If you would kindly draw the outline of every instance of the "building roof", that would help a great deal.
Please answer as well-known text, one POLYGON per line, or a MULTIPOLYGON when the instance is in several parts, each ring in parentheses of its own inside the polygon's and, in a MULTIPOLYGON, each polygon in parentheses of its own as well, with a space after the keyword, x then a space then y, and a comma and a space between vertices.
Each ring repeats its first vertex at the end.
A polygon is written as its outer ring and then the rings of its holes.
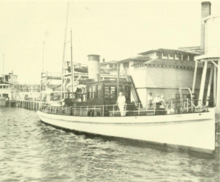
POLYGON ((155 49, 140 53, 138 54, 141 55, 146 55, 152 53, 159 52, 163 52, 174 53, 179 54, 194 55, 198 55, 198 53, 184 51, 182 50, 171 49, 157 48, 159 49, 155 49))
MULTIPOLYGON (((182 68, 184 69, 191 69, 195 67, 195 63, 194 61, 180 60, 165 59, 155 58, 151 58, 148 56, 138 56, 130 58, 120 61, 121 63, 126 62, 133 61, 133 64, 130 66, 139 67, 147 66, 164 67, 182 68)), ((202 63, 198 63, 198 67, 203 67, 203 65, 202 63)))
POLYGON ((129 58, 119 61, 121 63, 133 61, 138 62, 145 62, 150 60, 153 59, 148 56, 138 55, 140 56, 137 56, 129 58))
MULTIPOLYGON (((157 59, 153 59, 144 63, 146 66, 150 66, 163 67, 180 68, 185 69, 191 69, 195 67, 195 63, 194 61, 190 61, 174 60, 169 60, 157 59)), ((200 64, 199 62, 198 67, 203 67, 203 64, 200 64)))
POLYGON ((188 52, 193 53, 201 54, 201 46, 193 46, 189 47, 180 47, 177 49, 188 52))

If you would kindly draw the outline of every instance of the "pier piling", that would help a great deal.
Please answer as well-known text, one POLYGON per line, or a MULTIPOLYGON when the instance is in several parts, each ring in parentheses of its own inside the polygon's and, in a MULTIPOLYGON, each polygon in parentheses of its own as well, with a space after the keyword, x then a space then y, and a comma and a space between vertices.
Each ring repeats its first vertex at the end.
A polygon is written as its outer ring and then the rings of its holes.
POLYGON ((41 101, 35 101, 19 100, 15 100, 17 101, 9 102, 8 106, 11 107, 26 108, 24 109, 32 110, 36 111, 39 110, 39 109, 41 105, 41 101))

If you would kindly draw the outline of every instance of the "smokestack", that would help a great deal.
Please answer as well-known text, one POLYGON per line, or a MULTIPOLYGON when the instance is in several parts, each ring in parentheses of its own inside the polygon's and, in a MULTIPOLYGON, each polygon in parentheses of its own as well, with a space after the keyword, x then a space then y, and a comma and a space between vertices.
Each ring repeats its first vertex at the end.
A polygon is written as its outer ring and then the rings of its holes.
POLYGON ((90 54, 92 55, 88 55, 88 71, 89 79, 94 79, 95 81, 99 81, 100 79, 100 56, 98 55, 90 54))
POLYGON ((105 63, 105 59, 103 57, 103 63, 105 63))
POLYGON ((211 15, 211 3, 209 1, 205 1, 201 3, 201 54, 204 54, 205 36, 205 27, 203 21, 202 23, 202 19, 207 17, 207 16, 211 15))

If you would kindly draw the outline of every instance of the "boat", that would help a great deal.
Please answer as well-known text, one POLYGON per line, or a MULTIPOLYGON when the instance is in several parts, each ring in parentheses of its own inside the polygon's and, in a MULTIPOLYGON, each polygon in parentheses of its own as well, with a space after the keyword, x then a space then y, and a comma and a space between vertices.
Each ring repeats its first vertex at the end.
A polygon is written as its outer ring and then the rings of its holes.
POLYGON ((37 112, 42 122, 50 125, 64 129, 82 132, 84 133, 129 139, 142 141, 146 141, 152 143, 173 146, 184 149, 212 154, 215 149, 215 126, 214 113, 213 109, 209 109, 209 112, 166 115, 152 115, 146 116, 134 115, 122 117, 118 116, 87 116, 86 113, 92 110, 102 110, 100 106, 94 106, 94 108, 88 107, 72 107, 71 109, 75 115, 68 114, 67 108, 56 107, 56 110, 46 110, 42 109, 37 112))
POLYGON ((17 76, 12 73, 8 73, 10 74, 4 74, 0 75, 0 106, 6 106, 8 103, 8 101, 14 99, 15 95, 14 89, 14 85, 18 82, 16 82, 17 76))
POLYGON ((118 77, 116 80, 99 80, 99 74, 93 74, 99 72, 99 55, 89 55, 89 79, 79 82, 78 88, 64 92, 64 104, 58 105, 49 104, 49 102, 45 102, 37 113, 42 122, 59 128, 90 134, 127 139, 165 146, 169 146, 173 148, 184 149, 192 151, 213 154, 215 150, 215 115, 214 108, 208 108, 202 105, 198 106, 193 98, 193 94, 189 91, 188 97, 184 97, 181 91, 177 94, 175 99, 172 99, 163 104, 160 102, 155 104, 150 108, 142 108, 141 103, 136 103, 131 100, 132 82, 118 77), (126 99, 125 111, 127 115, 121 116, 118 106, 116 106, 118 93, 122 91, 126 99), (84 87, 81 87, 82 83, 84 87))

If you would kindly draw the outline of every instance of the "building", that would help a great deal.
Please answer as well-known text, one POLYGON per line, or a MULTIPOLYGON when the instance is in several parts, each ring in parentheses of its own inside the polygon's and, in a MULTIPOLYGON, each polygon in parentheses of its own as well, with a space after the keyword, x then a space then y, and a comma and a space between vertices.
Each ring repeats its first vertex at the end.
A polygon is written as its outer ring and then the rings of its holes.
POLYGON ((134 83, 142 103, 145 108, 148 104, 148 94, 152 93, 154 97, 157 94, 164 95, 165 99, 167 100, 175 98, 175 94, 179 93, 179 88, 184 88, 184 94, 188 94, 186 88, 196 95, 196 99, 202 104, 206 105, 215 106, 216 104, 220 106, 220 97, 218 97, 220 88, 220 83, 218 77, 217 70, 219 66, 220 43, 220 16, 211 16, 211 3, 206 1, 201 3, 201 46, 185 47, 181 47, 176 50, 172 49, 159 49, 151 50, 141 53, 137 56, 119 61, 120 67, 120 74, 125 75, 132 75, 134 83))
MULTIPOLYGON (((213 104, 217 109, 216 108, 217 113, 219 113, 220 105, 220 73, 219 75, 220 66, 220 15, 211 15, 211 3, 206 1, 207 2, 202 2, 202 6, 201 17, 202 21, 201 26, 201 55, 195 57, 196 64, 195 73, 196 74, 194 75, 198 75, 197 70, 197 65, 202 63, 203 67, 202 74, 202 78, 200 81, 200 85, 199 100, 205 100, 204 104, 208 105, 212 97, 214 102, 213 104), (208 82, 208 85, 205 84, 208 82)), ((194 78, 194 84, 198 81, 196 76, 194 78)))
MULTIPOLYGON (((194 57, 199 54, 186 51, 170 49, 164 49, 160 48, 160 49, 151 50, 138 54, 138 56, 126 59, 119 61, 120 67, 120 74, 125 75, 131 75, 140 98, 143 106, 146 107, 148 104, 148 97, 149 93, 153 93, 153 97, 158 94, 164 96, 166 100, 173 99, 175 98, 175 94, 179 93, 179 88, 188 88, 192 90, 193 81, 195 64, 194 57)), ((199 89, 200 85, 199 82, 200 78, 197 78, 198 84, 195 85, 195 93, 199 94, 199 89)), ((198 64, 198 75, 202 70, 202 64, 198 64)), ((189 90, 184 90, 184 94, 189 94, 189 90)))

